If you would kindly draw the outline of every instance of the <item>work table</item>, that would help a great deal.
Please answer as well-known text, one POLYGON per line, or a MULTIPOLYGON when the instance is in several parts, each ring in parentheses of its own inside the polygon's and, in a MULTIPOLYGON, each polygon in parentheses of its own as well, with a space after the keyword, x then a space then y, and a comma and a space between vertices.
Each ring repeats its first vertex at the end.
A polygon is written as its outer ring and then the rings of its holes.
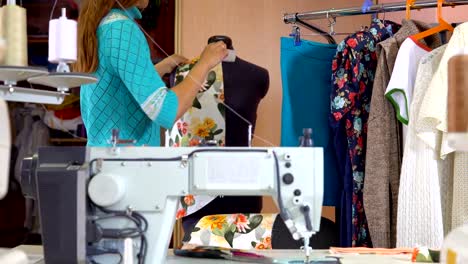
MULTIPOLYGON (((346 255, 340 255, 342 264, 365 264, 367 263, 372 264, 376 263, 383 264, 407 264, 411 263, 411 256, 407 255, 346 255)), ((177 264, 188 263, 192 264, 219 263, 232 263, 234 262, 226 261, 204 259, 185 258, 172 255, 172 251, 170 249, 166 264, 177 264)), ((302 251, 298 250, 262 250, 257 253, 262 254, 278 259, 291 258, 301 258, 303 255, 302 251)), ((45 264, 43 260, 43 252, 41 246, 21 246, 16 248, 23 251, 27 254, 30 259, 30 264, 45 264)), ((327 256, 332 255, 327 251, 321 250, 313 251, 313 256, 319 257, 322 256, 327 256)))

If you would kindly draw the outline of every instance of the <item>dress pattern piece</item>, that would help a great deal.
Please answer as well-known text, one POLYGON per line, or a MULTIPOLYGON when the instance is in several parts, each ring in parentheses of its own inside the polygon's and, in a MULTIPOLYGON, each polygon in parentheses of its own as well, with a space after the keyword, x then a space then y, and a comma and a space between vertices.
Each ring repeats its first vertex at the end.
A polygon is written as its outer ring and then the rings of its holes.
MULTIPOLYGON (((222 64, 219 64, 209 72, 206 79, 193 102, 192 106, 174 125, 172 129, 167 131, 166 136, 166 146, 171 147, 195 147, 207 142, 215 142, 219 146, 225 146, 225 136, 226 128, 224 101, 224 88, 222 64)), ((181 198, 178 212, 177 213, 177 219, 193 213, 197 211, 212 201, 216 197, 201 195, 193 196, 192 194, 181 198)), ((197 63, 199 59, 195 59, 188 64, 179 67, 176 71, 174 85, 181 83, 188 75, 190 71, 197 63)))
MULTIPOLYGON (((337 52, 332 64, 332 79, 333 87, 331 97, 331 127, 336 128, 344 124, 348 146, 347 152, 351 163, 352 173, 352 189, 346 191, 352 192, 351 199, 345 199, 343 206, 352 208, 351 246, 357 247, 361 246, 372 247, 363 204, 363 194, 365 163, 365 158, 368 117, 373 84, 377 63, 376 47, 377 43, 390 37, 398 30, 398 26, 391 24, 386 24, 375 18, 369 30, 359 32, 348 37, 338 45, 337 52)), ((343 184, 346 189, 347 183, 343 184)))

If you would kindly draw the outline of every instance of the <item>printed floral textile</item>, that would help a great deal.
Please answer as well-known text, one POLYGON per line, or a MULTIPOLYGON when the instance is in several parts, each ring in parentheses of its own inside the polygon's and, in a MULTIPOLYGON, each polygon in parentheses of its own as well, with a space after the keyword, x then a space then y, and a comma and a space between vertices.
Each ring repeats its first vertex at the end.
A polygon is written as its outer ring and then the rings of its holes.
MULTIPOLYGON (((224 105, 221 103, 224 102, 224 89, 222 63, 208 73, 207 77, 193 103, 192 107, 174 124, 173 128, 166 133, 166 146, 171 147, 195 147, 208 142, 215 142, 219 146, 224 146, 225 142, 225 120, 224 105)), ((181 198, 179 208, 176 217, 178 219, 197 211, 212 201, 215 197, 200 195, 196 196, 190 195, 181 198)), ((199 60, 195 58, 191 63, 181 66, 176 70, 175 81, 175 86, 183 81, 199 60)))
POLYGON ((346 206, 352 206, 352 246, 359 247, 359 246, 372 247, 363 204, 363 192, 365 164, 365 156, 369 110, 375 71, 377 66, 376 44, 390 37, 399 29, 394 24, 384 25, 379 19, 374 19, 371 27, 367 30, 359 32, 348 37, 338 45, 337 52, 332 64, 332 77, 333 87, 331 97, 331 127, 338 127, 342 123, 346 128, 346 135, 348 146, 347 153, 351 162, 352 172, 352 192, 352 201, 346 201, 346 206))
POLYGON ((268 249, 272 249, 271 243, 271 239, 273 224, 278 214, 231 214, 229 215, 214 215, 206 216, 200 219, 190 236, 190 240, 183 246, 189 248, 194 245, 203 246, 212 246, 245 250, 250 250, 254 249, 259 250, 268 249))
MULTIPOLYGON (((166 140, 166 146, 175 147, 188 147, 197 146, 201 143, 209 141, 215 141, 218 146, 224 146, 225 142, 225 118, 223 102, 224 102, 224 89, 222 64, 218 64, 213 70, 209 72, 207 77, 193 103, 192 107, 177 121, 172 129, 168 133, 168 137, 166 140)), ((175 78, 175 86, 185 79, 198 60, 194 60, 189 64, 179 67, 177 70, 175 78)))

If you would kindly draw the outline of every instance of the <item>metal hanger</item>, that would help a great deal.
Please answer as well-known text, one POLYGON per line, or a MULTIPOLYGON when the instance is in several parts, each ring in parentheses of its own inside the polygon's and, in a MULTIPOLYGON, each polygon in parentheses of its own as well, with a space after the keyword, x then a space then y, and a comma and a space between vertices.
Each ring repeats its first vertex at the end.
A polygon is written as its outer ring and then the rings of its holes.
POLYGON ((314 25, 308 23, 296 17, 295 22, 296 20, 295 24, 297 24, 305 28, 318 33, 317 35, 322 36, 331 44, 337 44, 334 38, 327 32, 321 29, 314 25))
MULTIPOLYGON (((326 17, 328 21, 329 32, 328 33, 324 33, 327 35, 334 36, 345 35, 347 36, 352 34, 354 33, 344 33, 346 32, 339 33, 335 31, 335 26, 337 22, 336 17, 328 15, 330 11, 328 11, 326 17)), ((312 33, 308 34, 302 34, 302 36, 323 36, 324 34, 322 33, 312 33)))

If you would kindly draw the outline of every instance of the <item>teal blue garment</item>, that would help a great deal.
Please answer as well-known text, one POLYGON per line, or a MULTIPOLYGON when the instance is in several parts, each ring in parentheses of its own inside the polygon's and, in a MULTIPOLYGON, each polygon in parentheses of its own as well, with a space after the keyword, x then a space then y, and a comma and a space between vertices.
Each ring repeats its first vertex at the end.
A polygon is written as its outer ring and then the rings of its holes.
POLYGON ((294 38, 281 38, 281 64, 283 95, 282 110, 281 141, 281 146, 298 146, 303 128, 312 128, 314 145, 324 148, 325 169, 324 206, 336 206, 339 199, 339 191, 340 187, 332 132, 329 125, 330 102, 332 67, 332 61, 336 53, 337 46, 333 44, 325 44, 302 40, 300 46, 294 46, 294 38))
POLYGON ((136 146, 160 146, 160 127, 171 128, 175 120, 178 106, 178 100, 176 94, 168 89, 156 71, 150 57, 150 51, 146 38, 134 20, 142 17, 140 11, 136 8, 131 8, 127 10, 114 9, 102 20, 97 30, 99 66, 94 74, 99 80, 96 84, 85 85, 81 86, 81 107, 82 117, 88 133, 88 146, 108 146, 112 130, 119 129, 120 133, 119 138, 136 140, 136 146))

